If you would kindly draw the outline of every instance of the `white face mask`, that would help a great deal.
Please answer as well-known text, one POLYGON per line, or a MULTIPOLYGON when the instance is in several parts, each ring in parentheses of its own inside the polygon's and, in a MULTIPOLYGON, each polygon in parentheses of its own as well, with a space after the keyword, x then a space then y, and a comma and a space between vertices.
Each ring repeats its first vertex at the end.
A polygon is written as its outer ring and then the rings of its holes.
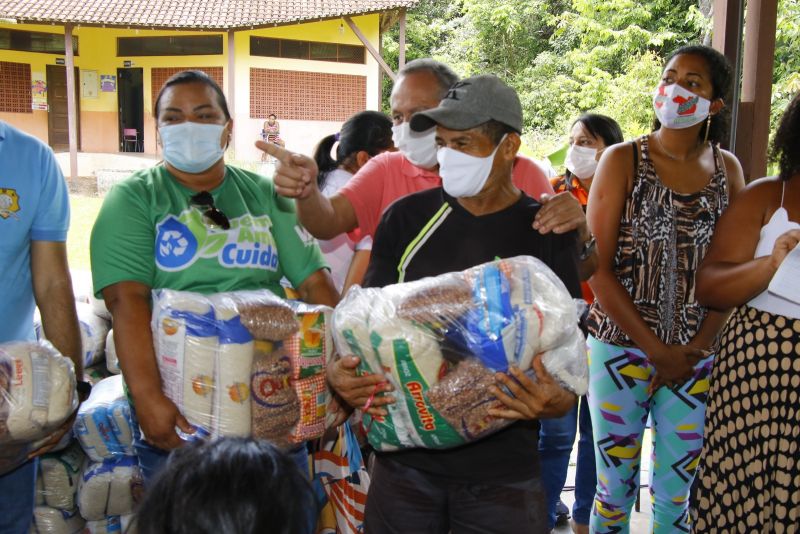
POLYGON ((565 166, 573 175, 581 179, 587 179, 593 176, 597 167, 596 155, 598 150, 590 147, 584 147, 572 145, 568 148, 565 160, 565 166))
POLYGON ((158 127, 163 151, 164 160, 177 169, 189 173, 195 174, 200 173, 210 168, 223 157, 225 148, 220 145, 225 125, 199 123, 187 121, 182 123, 158 127))
POLYGON ((436 130, 436 126, 423 132, 415 132, 411 130, 408 122, 404 122, 398 125, 392 126, 392 138, 395 145, 405 156, 410 162, 419 167, 430 169, 436 166, 437 162, 437 147, 435 142, 436 130))
POLYGON ((661 85, 656 88, 653 97, 653 104, 656 115, 662 126, 672 129, 684 129, 700 123, 708 117, 710 108, 710 101, 687 90, 676 83, 669 85, 661 85))
POLYGON ((439 172, 445 192, 451 196, 458 198, 475 196, 480 193, 488 180, 496 153, 506 136, 505 134, 491 154, 485 157, 474 156, 446 147, 439 148, 437 154, 439 166, 439 172))

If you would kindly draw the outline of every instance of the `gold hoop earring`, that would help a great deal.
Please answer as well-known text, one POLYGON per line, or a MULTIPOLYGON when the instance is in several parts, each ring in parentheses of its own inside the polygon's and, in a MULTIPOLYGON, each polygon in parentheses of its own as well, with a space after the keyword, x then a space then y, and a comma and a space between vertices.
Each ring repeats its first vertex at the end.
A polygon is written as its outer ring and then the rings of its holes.
POLYGON ((710 114, 709 114, 706 121, 706 126, 703 144, 706 144, 708 141, 709 132, 711 124, 711 119, 712 115, 710 114))

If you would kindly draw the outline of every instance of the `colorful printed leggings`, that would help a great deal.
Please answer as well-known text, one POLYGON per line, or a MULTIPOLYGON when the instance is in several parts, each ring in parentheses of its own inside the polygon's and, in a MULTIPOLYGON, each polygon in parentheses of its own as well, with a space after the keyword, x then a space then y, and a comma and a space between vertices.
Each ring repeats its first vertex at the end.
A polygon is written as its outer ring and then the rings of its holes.
POLYGON ((654 370, 640 350, 605 344, 590 336, 588 340, 590 372, 589 405, 594 429, 597 487, 590 525, 594 534, 629 533, 630 515, 639 487, 642 439, 649 413, 652 423, 652 453, 649 485, 652 505, 652 533, 690 532, 688 513, 688 497, 702 445, 705 406, 713 355, 696 365, 694 377, 676 390, 663 386, 652 396, 648 389, 654 370))

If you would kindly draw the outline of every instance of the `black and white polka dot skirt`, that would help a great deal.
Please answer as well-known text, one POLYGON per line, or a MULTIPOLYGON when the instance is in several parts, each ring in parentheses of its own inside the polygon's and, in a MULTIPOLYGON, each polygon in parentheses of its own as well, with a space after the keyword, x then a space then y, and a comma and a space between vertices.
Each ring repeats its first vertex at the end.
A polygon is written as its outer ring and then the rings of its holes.
POLYGON ((719 533, 775 534, 800 533, 800 320, 767 313, 745 305, 735 311, 722 333, 720 350, 714 364, 706 411, 703 450, 699 462, 691 503, 692 529, 696 534, 719 533))

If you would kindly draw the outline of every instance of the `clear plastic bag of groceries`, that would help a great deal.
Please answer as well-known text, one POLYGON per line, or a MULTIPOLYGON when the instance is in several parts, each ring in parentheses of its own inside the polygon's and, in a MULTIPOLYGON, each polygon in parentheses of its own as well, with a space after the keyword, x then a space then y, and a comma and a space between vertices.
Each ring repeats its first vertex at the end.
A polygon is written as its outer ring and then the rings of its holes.
POLYGON ((377 288, 352 288, 336 308, 333 316, 334 338, 339 355, 352 354, 361 357, 359 372, 383 374, 393 386, 397 402, 386 407, 389 415, 379 418, 363 416, 370 443, 378 450, 393 450, 416 447, 431 448, 450 448, 482 437, 507 426, 512 422, 490 416, 489 409, 501 406, 488 387, 495 383, 494 372, 505 372, 513 364, 533 377, 532 360, 541 353, 544 367, 560 384, 578 395, 584 394, 588 387, 588 370, 585 340, 578 327, 576 304, 561 281, 542 261, 527 255, 483 264, 463 271, 377 288))
POLYGON ((56 430, 63 425, 78 406, 74 367, 71 360, 63 356, 47 341, 32 342, 12 342, 0 344, 0 475, 24 463, 29 452, 38 448, 56 430))
POLYGON ((88 457, 94 462, 134 455, 133 440, 133 431, 130 404, 126 395, 121 374, 101 379, 94 385, 88 398, 80 405, 73 428, 75 436, 88 457))
POLYGON ((325 429, 326 406, 330 396, 325 383, 325 365, 334 349, 330 329, 332 308, 279 299, 268 291, 241 291, 204 295, 197 293, 168 290, 154 291, 152 325, 157 360, 165 393, 176 404, 187 419, 206 436, 252 436, 286 446, 321 436, 325 429))

